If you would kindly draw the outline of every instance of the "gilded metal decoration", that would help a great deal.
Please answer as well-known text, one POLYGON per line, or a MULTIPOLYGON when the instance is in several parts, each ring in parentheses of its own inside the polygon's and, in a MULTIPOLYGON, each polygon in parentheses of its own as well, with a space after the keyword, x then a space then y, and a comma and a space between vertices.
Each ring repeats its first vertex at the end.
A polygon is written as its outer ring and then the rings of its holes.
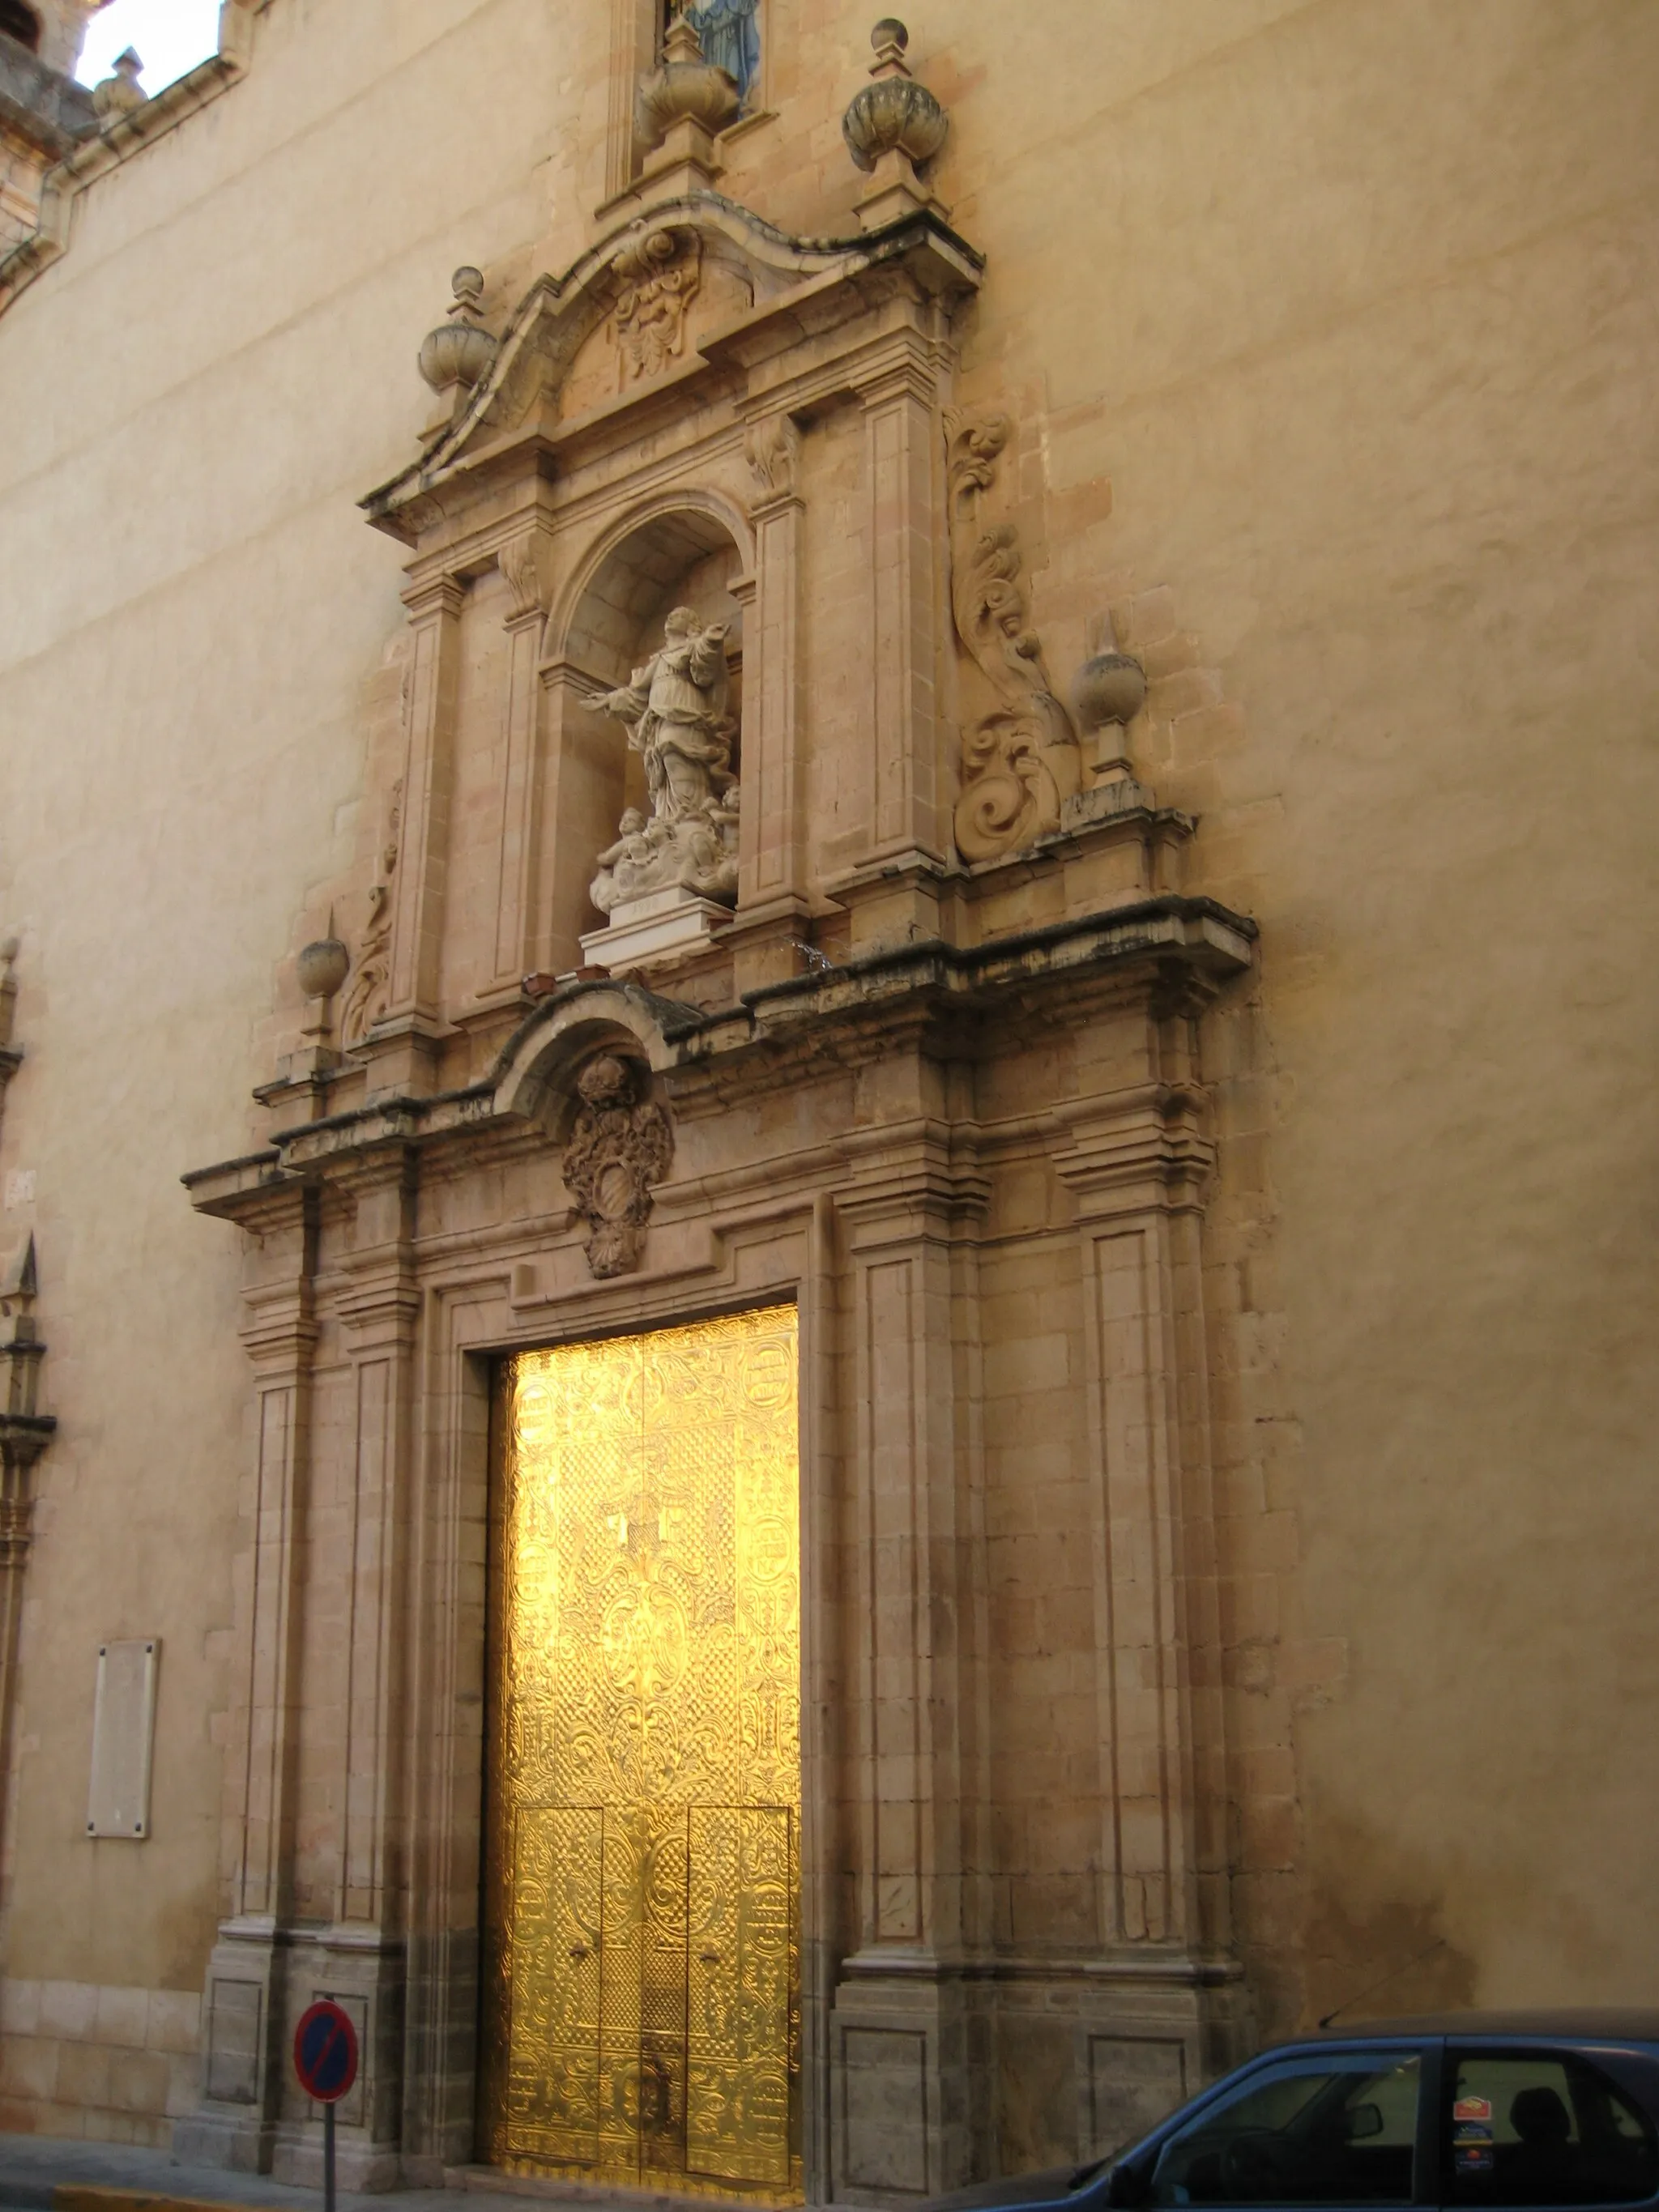
POLYGON ((672 1128, 663 1108, 643 1095, 644 1073, 635 1063, 606 1052, 586 1063, 576 1080, 581 1103, 567 1143, 562 1164, 563 1178, 591 1231, 585 1248, 592 1274, 603 1279, 629 1271, 637 1265, 652 1208, 652 1186, 665 1175, 674 1151, 672 1128))
POLYGON ((489 1972, 483 2151, 495 2163, 625 2185, 800 2202, 799 1874, 800 1795, 797 1324, 793 1308, 778 1308, 623 1340, 522 1355, 504 1368, 497 1411, 501 1468, 494 1559, 492 1754, 486 1897, 489 1972))

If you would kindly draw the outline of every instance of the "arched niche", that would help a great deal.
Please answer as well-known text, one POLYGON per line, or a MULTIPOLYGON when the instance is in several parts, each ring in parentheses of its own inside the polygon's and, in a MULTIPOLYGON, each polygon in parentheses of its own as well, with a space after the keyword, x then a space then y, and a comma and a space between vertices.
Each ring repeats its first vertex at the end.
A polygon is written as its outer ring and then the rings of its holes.
POLYGON ((605 926, 589 894, 599 854, 614 843, 625 808, 648 809, 643 761, 629 745, 626 725, 598 711, 596 698, 628 682, 663 644, 665 619, 676 607, 688 607, 705 626, 725 623, 731 711, 738 726, 732 765, 741 782, 744 746, 744 629, 750 557, 746 522, 737 510, 714 498, 697 496, 666 502, 619 526, 596 546, 565 599, 549 617, 544 669, 568 701, 557 754, 559 844, 554 887, 553 940, 576 966, 580 938, 605 926))
POLYGON ((25 46, 31 52, 39 52, 41 36, 41 21, 36 10, 25 3, 25 0, 0 0, 0 32, 25 46))

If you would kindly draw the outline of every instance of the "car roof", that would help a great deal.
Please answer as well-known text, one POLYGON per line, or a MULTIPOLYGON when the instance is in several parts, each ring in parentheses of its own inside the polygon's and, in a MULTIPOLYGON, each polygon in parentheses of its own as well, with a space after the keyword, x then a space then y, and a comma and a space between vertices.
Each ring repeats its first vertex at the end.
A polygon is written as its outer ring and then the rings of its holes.
POLYGON ((1659 2008, 1579 2008, 1447 2012, 1344 2022, 1317 2030, 1320 2039, 1421 2035, 1451 2036, 1540 2037, 1643 2042, 1659 2041, 1659 2008))

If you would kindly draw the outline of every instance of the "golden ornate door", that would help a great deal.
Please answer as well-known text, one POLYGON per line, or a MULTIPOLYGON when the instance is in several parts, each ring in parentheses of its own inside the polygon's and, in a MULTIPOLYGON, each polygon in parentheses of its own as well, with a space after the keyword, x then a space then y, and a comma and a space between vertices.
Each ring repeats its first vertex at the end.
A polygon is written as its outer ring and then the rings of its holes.
POLYGON ((483 2078, 483 2151, 495 2163, 630 2183, 798 2202, 801 2193, 799 2048, 799 1581, 796 1312, 791 1307, 519 1357, 503 1365, 496 1405, 499 1468, 492 1559, 492 1688, 485 1887, 487 1998, 483 2078))

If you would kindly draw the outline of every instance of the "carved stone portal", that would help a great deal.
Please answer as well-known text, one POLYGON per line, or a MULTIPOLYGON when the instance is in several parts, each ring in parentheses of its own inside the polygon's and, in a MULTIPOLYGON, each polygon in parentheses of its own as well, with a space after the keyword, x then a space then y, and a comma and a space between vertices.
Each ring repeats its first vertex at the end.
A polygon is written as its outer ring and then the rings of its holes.
POLYGON ((643 1073, 635 1063, 605 1053, 586 1064, 576 1080, 581 1103, 564 1152, 563 1178, 591 1231, 585 1248, 592 1275, 602 1279, 629 1272, 637 1265, 653 1206, 652 1186, 665 1175, 674 1152, 672 1127, 661 1106, 643 1095, 643 1073))

